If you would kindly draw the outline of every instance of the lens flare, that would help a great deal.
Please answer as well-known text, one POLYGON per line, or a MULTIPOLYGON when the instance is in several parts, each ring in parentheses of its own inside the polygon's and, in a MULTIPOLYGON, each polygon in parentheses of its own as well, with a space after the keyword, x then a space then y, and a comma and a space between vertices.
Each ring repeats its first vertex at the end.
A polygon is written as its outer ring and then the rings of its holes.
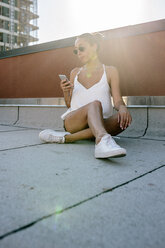
POLYGON ((59 232, 59 229, 62 230, 68 231, 70 228, 70 223, 68 221, 68 217, 67 219, 66 215, 63 215, 62 217, 61 213, 63 212, 63 208, 60 206, 56 206, 55 211, 53 222, 53 225, 52 226, 54 231, 56 232, 58 230, 59 232))
POLYGON ((62 212, 63 208, 60 206, 56 206, 55 210, 55 214, 60 214, 62 212))

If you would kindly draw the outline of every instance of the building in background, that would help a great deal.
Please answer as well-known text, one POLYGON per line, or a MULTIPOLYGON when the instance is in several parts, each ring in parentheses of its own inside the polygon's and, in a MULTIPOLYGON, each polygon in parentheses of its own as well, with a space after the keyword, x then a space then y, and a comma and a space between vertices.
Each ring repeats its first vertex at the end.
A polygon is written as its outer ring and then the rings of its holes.
POLYGON ((0 52, 8 50, 26 46, 35 44, 38 40, 38 36, 37 31, 38 31, 37 20, 39 16, 37 14, 37 0, 0 0, 0 52))

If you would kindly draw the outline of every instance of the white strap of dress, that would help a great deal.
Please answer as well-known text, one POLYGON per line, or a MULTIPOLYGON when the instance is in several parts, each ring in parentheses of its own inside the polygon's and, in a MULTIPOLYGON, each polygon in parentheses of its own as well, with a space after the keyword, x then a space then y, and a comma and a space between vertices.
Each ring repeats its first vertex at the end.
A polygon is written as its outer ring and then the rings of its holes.
POLYGON ((81 67, 77 74, 77 76, 78 76, 83 68, 81 67))

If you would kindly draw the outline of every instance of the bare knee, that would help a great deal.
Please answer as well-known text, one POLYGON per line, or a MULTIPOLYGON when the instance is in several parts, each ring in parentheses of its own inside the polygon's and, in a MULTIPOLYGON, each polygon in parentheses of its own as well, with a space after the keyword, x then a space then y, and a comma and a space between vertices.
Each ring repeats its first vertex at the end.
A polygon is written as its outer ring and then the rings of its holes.
POLYGON ((89 106, 89 110, 90 108, 94 108, 97 109, 97 108, 101 110, 102 110, 102 105, 100 101, 98 100, 96 100, 90 103, 89 104, 88 108, 89 106))
POLYGON ((74 133, 82 130, 88 128, 88 122, 89 116, 93 119, 97 112, 101 112, 102 114, 102 105, 100 101, 96 100, 84 106, 77 110, 70 113, 65 120, 64 126, 65 126, 66 131, 67 131, 73 134, 74 133))

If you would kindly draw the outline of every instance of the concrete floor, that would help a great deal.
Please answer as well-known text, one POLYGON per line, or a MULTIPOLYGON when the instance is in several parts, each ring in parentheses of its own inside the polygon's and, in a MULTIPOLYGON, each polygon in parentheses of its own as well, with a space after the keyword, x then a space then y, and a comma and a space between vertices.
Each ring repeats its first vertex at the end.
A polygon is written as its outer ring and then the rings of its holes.
POLYGON ((164 248, 165 238, 165 140, 149 138, 130 138, 122 137, 116 140, 118 144, 127 149, 127 157, 112 159, 94 159, 94 142, 90 141, 77 142, 73 144, 42 144, 38 138, 39 129, 25 128, 8 125, 0 125, 0 203, 0 248, 63 248, 67 247, 76 248, 86 247, 125 248, 151 248, 164 248))

